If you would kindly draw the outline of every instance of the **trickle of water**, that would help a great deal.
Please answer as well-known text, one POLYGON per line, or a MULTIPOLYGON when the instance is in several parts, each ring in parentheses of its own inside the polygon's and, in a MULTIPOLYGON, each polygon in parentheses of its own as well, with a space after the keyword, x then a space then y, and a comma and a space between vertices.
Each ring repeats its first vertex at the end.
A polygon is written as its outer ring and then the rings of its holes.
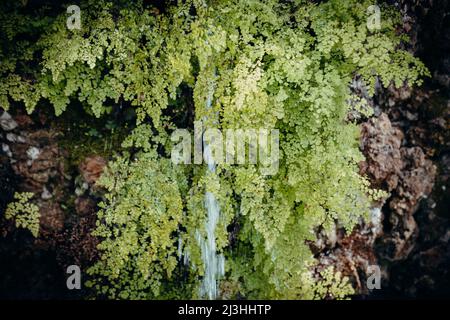
MULTIPOLYGON (((224 275, 224 256, 221 254, 217 254, 215 230, 220 217, 220 207, 213 193, 207 191, 205 194, 205 200, 204 202, 207 213, 207 219, 205 224, 206 234, 206 239, 203 238, 197 230, 197 240, 201 248, 202 258, 205 268, 205 272, 200 291, 200 295, 209 299, 216 299, 218 295, 218 278, 224 275)), ((204 155, 205 161, 208 165, 208 170, 211 172, 215 172, 216 166, 213 160, 211 149, 207 143, 204 141, 204 155)), ((207 98, 206 107, 210 108, 212 104, 213 90, 213 84, 211 84, 209 93, 207 98)))
POLYGON ((183 252, 182 251, 182 240, 180 236, 178 239, 178 249, 177 247, 178 260, 181 260, 183 252))
POLYGON ((218 294, 218 290, 217 286, 218 278, 224 274, 224 258, 222 254, 217 254, 216 247, 215 229, 220 215, 220 210, 217 201, 212 193, 206 191, 205 198, 205 206, 207 210, 206 233, 207 234, 206 239, 199 237, 202 254, 202 258, 205 268, 205 272, 201 287, 201 296, 207 297, 209 299, 216 299, 218 294))

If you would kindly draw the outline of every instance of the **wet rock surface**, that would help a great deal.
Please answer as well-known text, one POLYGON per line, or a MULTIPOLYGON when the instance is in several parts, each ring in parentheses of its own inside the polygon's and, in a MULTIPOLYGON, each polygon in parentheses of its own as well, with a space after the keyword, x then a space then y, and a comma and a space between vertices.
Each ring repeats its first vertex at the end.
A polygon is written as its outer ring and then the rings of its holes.
POLYGON ((374 187, 384 189, 391 194, 385 205, 385 214, 384 225, 386 233, 382 238, 384 250, 381 254, 385 259, 400 260, 407 257, 414 245, 418 232, 418 228, 413 215, 416 211, 419 201, 428 196, 433 189, 436 173, 436 167, 431 160, 427 159, 422 148, 417 146, 407 147, 402 130, 394 126, 386 114, 382 113, 379 118, 373 118, 366 123, 362 124, 362 149, 367 159, 361 166, 361 173, 368 175, 374 187))
MULTIPOLYGON (((0 297, 9 298, 24 298, 43 299, 56 298, 61 299, 82 296, 83 292, 70 292, 65 286, 66 266, 76 264, 85 269, 97 258, 97 240, 92 234, 95 224, 97 205, 97 199, 88 196, 73 198, 74 181, 66 165, 67 152, 59 144, 60 131, 43 123, 52 120, 43 115, 31 117, 19 111, 18 114, 3 113, 0 131, 0 143, 2 147, 0 151, 0 218, 15 192, 32 192, 34 196, 32 202, 39 206, 40 224, 39 236, 34 239, 27 230, 15 228, 13 221, 2 219, 0 223, 0 255, 5 262, 0 264, 1 282, 2 291, 0 297)), ((101 173, 106 162, 103 158, 95 156, 82 162, 86 166, 79 166, 85 171, 77 171, 78 176, 85 176, 88 181, 93 184, 101 173)))
POLYGON ((45 232, 50 231, 60 231, 64 226, 64 213, 60 207, 59 203, 62 197, 62 189, 65 185, 64 174, 64 154, 57 144, 57 133, 48 129, 36 129, 32 127, 33 122, 30 117, 20 114, 16 117, 9 116, 16 126, 9 126, 10 129, 1 141, 5 155, 9 158, 10 165, 15 175, 20 178, 16 191, 23 192, 31 192, 35 194, 35 201, 38 205, 40 209, 40 226, 45 232), (52 197, 55 197, 54 201, 50 201, 52 197))
MULTIPOLYGON (((367 160, 359 165, 362 173, 367 175, 373 187, 389 191, 389 197, 382 203, 373 204, 380 212, 379 224, 375 221, 362 222, 349 236, 338 229, 331 242, 322 234, 322 246, 316 254, 322 266, 335 265, 337 269, 350 278, 356 289, 356 298, 411 298, 450 297, 450 188, 448 179, 450 171, 450 100, 449 25, 450 2, 444 1, 412 1, 404 0, 393 3, 402 8, 404 21, 403 30, 413 39, 408 48, 423 60, 433 76, 420 88, 411 88, 406 85, 400 88, 390 87, 386 90, 379 90, 376 96, 369 101, 376 115, 361 124, 361 148, 367 160), (370 265, 379 266, 381 273, 381 290, 368 290, 366 280, 371 274, 370 265)), ((357 120, 362 117, 350 117, 357 120)))
POLYGON ((450 80, 449 48, 450 22, 448 14, 450 10, 450 3, 446 1, 425 2, 401 1, 405 11, 405 16, 411 21, 409 33, 413 40, 410 50, 422 59, 430 70, 432 77, 426 80, 422 87, 413 89, 405 87, 400 89, 391 88, 377 95, 378 103, 388 116, 393 126, 401 130, 404 135, 401 151, 405 167, 399 179, 399 184, 383 208, 384 220, 384 232, 374 244, 379 263, 386 271, 383 290, 373 293, 375 296, 395 298, 400 297, 450 297, 450 237, 450 197, 448 180, 450 168, 450 121, 450 80))
MULTIPOLYGON (((441 88, 426 91, 422 88, 413 91, 411 96, 405 99, 397 100, 395 106, 386 109, 392 124, 404 132, 404 139, 401 151, 404 167, 399 176, 399 183, 384 207, 384 234, 375 242, 380 264, 387 270, 385 295, 389 297, 417 297, 446 296, 450 295, 449 274, 450 259, 448 255, 450 226, 448 205, 450 197, 448 190, 449 152, 449 138, 448 134, 450 105, 448 91, 441 88)), ((382 103, 392 98, 393 94, 389 91, 380 99, 382 103)))

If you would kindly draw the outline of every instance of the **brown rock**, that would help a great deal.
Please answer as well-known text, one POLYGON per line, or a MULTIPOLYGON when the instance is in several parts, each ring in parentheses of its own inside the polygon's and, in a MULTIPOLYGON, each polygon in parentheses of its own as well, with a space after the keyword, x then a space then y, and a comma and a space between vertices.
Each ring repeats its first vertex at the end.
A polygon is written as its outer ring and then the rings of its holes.
POLYGON ((19 114, 14 117, 14 118, 20 128, 25 128, 28 126, 33 124, 33 122, 32 120, 28 115, 24 114, 19 114))
POLYGON ((100 156, 96 155, 95 156, 91 156, 86 158, 80 165, 79 167, 81 174, 86 182, 88 182, 91 186, 94 185, 101 175, 107 163, 105 159, 100 156))
MULTIPOLYGON (((47 130, 35 130, 37 131, 30 132, 28 135, 28 139, 30 140, 30 144, 37 145, 41 147, 45 147, 48 146, 54 142, 58 134, 55 132, 47 130)), ((56 148, 56 146, 53 147, 56 148)))
POLYGON ((366 284, 367 274, 369 266, 378 264, 373 245, 375 238, 375 234, 372 234, 370 230, 370 225, 364 225, 362 226, 358 226, 350 235, 340 234, 337 244, 332 250, 321 252, 318 256, 319 263, 318 270, 324 269, 328 266, 334 266, 335 270, 349 277, 355 288, 359 294, 367 294, 368 290, 366 284))
POLYGON ((75 208, 77 212, 80 216, 84 216, 89 215, 95 212, 96 205, 94 201, 91 199, 87 197, 80 197, 75 200, 75 208))
POLYGON ((379 118, 372 118, 367 122, 362 124, 362 128, 361 147, 367 160, 360 165, 362 174, 367 174, 376 187, 381 187, 385 181, 388 191, 396 188, 398 181, 397 177, 400 173, 404 166, 400 150, 403 138, 404 137, 402 131, 392 126, 390 121, 386 114, 382 113, 379 118))
POLYGON ((45 201, 40 204, 40 225, 41 229, 45 232, 57 232, 61 231, 64 227, 64 222, 65 216, 63 211, 57 202, 56 203, 45 201))
POLYGON ((85 217, 81 217, 71 228, 66 229, 57 236, 58 245, 57 258, 62 266, 66 267, 68 263, 71 264, 75 264, 79 266, 83 269, 92 265, 94 261, 98 260, 99 254, 97 247, 99 243, 99 239, 92 234, 95 227, 95 215, 85 217))

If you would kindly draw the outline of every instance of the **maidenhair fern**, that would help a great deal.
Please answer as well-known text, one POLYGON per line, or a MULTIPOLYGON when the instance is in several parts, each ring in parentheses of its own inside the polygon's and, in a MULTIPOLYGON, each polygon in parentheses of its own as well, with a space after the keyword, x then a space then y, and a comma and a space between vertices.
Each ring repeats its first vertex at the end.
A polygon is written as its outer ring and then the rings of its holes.
MULTIPOLYGON (((203 196, 206 191, 213 193, 221 208, 221 217, 216 230, 216 248, 226 257, 224 282, 235 290, 230 294, 253 298, 342 298, 351 293, 348 283, 330 269, 318 277, 310 273, 315 263, 306 240, 314 240, 317 227, 329 229, 338 224, 350 232, 358 220, 367 214, 372 200, 383 195, 369 189, 367 179, 358 175, 358 164, 363 158, 358 148, 358 125, 346 120, 354 99, 348 86, 357 75, 365 84, 372 95, 378 78, 383 86, 421 83, 419 77, 428 73, 422 63, 400 48, 401 40, 395 28, 399 20, 393 9, 384 7, 380 30, 369 31, 366 25, 366 10, 373 2, 359 0, 314 2, 302 0, 288 2, 271 0, 185 1, 168 7, 162 15, 140 3, 119 7, 97 0, 82 6, 82 27, 79 31, 66 29, 64 13, 48 22, 49 29, 1 68, 0 102, 6 108, 12 100, 24 102, 30 112, 41 99, 49 100, 57 115, 72 107, 72 102, 78 101, 96 117, 103 115, 118 101, 127 101, 136 108, 138 126, 123 146, 139 152, 131 156, 126 152, 111 164, 101 183, 108 191, 99 212, 96 235, 103 239, 100 248, 103 257, 89 270, 94 279, 90 283, 101 294, 115 298, 151 298, 180 296, 181 288, 192 288, 182 293, 185 298, 198 297, 198 284, 204 273, 198 237, 205 237, 204 223, 206 216, 203 196), (280 131, 280 159, 278 172, 272 176, 262 175, 256 164, 236 165, 219 164, 214 174, 201 165, 174 165, 169 161, 173 144, 168 138, 172 130, 181 124, 163 113, 169 108, 190 108, 186 102, 175 106, 182 86, 190 89, 196 120, 215 119, 204 124, 221 130, 250 128, 280 131), (42 57, 38 70, 31 71, 32 80, 21 75, 21 65, 38 52, 42 57), (214 92, 211 108, 205 106, 213 74, 214 92), (179 291, 172 285, 177 278, 179 291)), ((21 32, 4 27, 12 39, 21 32)), ((360 109, 365 101, 358 101, 360 109)))
POLYGON ((40 215, 38 206, 30 201, 34 194, 27 192, 20 193, 16 192, 14 196, 14 201, 8 204, 5 213, 5 218, 8 219, 14 220, 15 224, 17 228, 22 228, 26 229, 30 231, 34 237, 37 237, 39 232, 39 223, 40 215))
POLYGON ((183 220, 183 204, 180 191, 186 183, 183 176, 177 173, 177 168, 173 168, 169 160, 161 158, 153 150, 142 154, 130 161, 127 156, 121 157, 114 161, 98 183, 109 191, 105 201, 101 203, 98 218, 101 222, 94 234, 105 240, 98 246, 103 252, 102 259, 88 271, 98 276, 99 280, 88 283, 107 296, 132 299, 156 297, 160 295, 161 279, 170 278, 177 264, 177 248, 174 244, 173 238, 183 220), (100 279, 105 279, 110 286, 102 286, 100 279))

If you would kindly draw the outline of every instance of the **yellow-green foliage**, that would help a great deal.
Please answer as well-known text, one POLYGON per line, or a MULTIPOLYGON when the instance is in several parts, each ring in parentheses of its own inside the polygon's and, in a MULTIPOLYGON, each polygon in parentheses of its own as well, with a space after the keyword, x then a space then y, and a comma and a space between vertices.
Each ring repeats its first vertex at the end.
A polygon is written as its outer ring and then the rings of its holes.
MULTIPOLYGON (((110 171, 101 181, 109 192, 100 213, 96 234, 102 238, 102 259, 90 271, 99 278, 91 284, 107 296, 123 298, 148 298, 164 296, 176 265, 191 275, 186 282, 198 283, 204 271, 197 236, 205 236, 204 225, 206 213, 203 203, 205 190, 214 193, 221 207, 221 217, 216 232, 217 249, 226 255, 226 280, 239 290, 239 295, 251 298, 342 298, 351 291, 346 284, 334 286, 332 271, 324 273, 322 283, 309 272, 314 260, 306 241, 315 239, 315 227, 332 228, 336 223, 350 231, 359 219, 367 214, 371 200, 382 196, 379 192, 369 190, 368 181, 358 174, 358 162, 364 159, 358 148, 359 130, 357 124, 346 121, 352 102, 359 100, 350 93, 349 84, 357 74, 373 94, 377 78, 383 86, 421 83, 419 77, 428 73, 425 67, 409 53, 398 48, 402 39, 394 31, 400 17, 390 8, 382 8, 381 29, 373 32, 366 28, 367 8, 374 3, 366 0, 292 1, 256 0, 207 1, 194 0, 167 7, 165 14, 158 14, 138 2, 132 5, 114 6, 108 2, 96 0, 82 6, 82 30, 67 30, 64 14, 49 22, 47 32, 1 70, 0 102, 7 107, 9 99, 23 101, 30 112, 41 97, 50 100, 58 115, 69 107, 71 101, 79 101, 97 117, 105 113, 121 98, 135 106, 140 124, 123 145, 143 151, 134 158, 125 155, 111 164, 110 171), (178 103, 181 85, 191 88, 196 120, 211 119, 207 125, 224 130, 233 128, 278 129, 280 133, 280 171, 274 176, 261 176, 257 165, 218 165, 216 173, 209 172, 202 166, 175 167, 169 163, 171 145, 167 137, 176 125, 169 116, 161 116, 166 108, 187 109, 188 105, 178 103), (29 60, 33 51, 43 54, 32 82, 20 75, 20 65, 29 60), (179 243, 182 254, 190 258, 189 270, 175 259, 179 243), (239 231, 232 244, 227 228, 233 222, 239 231), (206 99, 213 92, 212 106, 207 108, 206 99)), ((17 31, 4 27, 13 37, 17 31)), ((358 101, 358 108, 363 109, 364 101, 358 101)))
POLYGON ((354 294, 354 290, 350 284, 347 277, 343 277, 339 271, 335 272, 333 267, 329 267, 321 272, 320 273, 321 280, 312 283, 310 292, 314 292, 314 296, 311 297, 311 299, 322 299, 326 298, 333 299, 344 299, 348 298, 352 294, 354 294))
POLYGON ((176 171, 169 160, 160 158, 154 150, 141 154, 134 159, 130 161, 127 156, 122 157, 113 162, 98 183, 108 190, 105 201, 100 204, 101 209, 98 213, 98 226, 94 234, 105 240, 98 247, 103 253, 101 260, 90 269, 89 273, 94 274, 100 278, 88 283, 101 293, 112 298, 122 298, 139 299, 156 297, 160 295, 161 279, 170 278, 177 264, 176 241, 173 236, 177 233, 178 226, 182 223, 183 215, 183 205, 179 188, 179 178, 176 171), (101 280, 106 280, 109 285, 103 286, 101 280))
POLYGON ((37 237, 39 232, 39 217, 40 219, 39 207, 31 202, 30 201, 34 194, 32 193, 24 192, 20 193, 16 192, 14 196, 15 201, 9 203, 6 209, 5 214, 5 219, 13 219, 17 228, 21 228, 28 229, 32 233, 34 237, 37 237))

